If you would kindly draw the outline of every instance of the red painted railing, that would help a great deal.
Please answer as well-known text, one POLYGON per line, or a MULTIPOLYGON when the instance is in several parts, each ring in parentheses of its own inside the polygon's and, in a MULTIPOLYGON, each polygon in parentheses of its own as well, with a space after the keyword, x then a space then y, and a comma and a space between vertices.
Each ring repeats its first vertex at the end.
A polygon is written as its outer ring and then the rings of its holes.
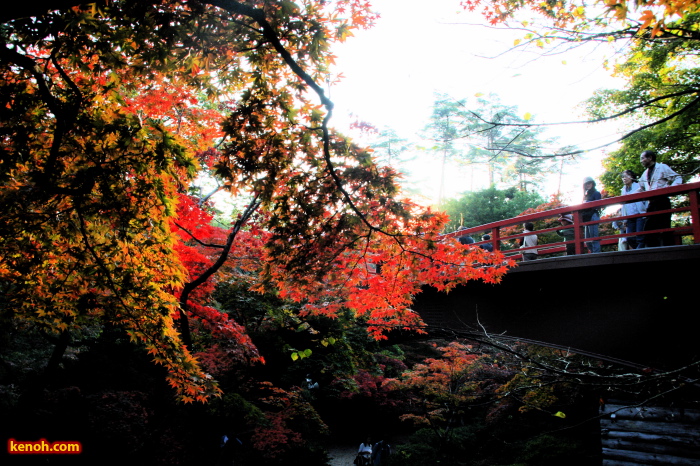
POLYGON ((538 257, 557 256, 566 251, 566 244, 574 244, 577 255, 587 253, 585 242, 598 240, 602 246, 617 245, 620 237, 636 236, 666 232, 673 232, 675 244, 682 244, 682 237, 692 236, 692 243, 700 244, 700 181, 641 193, 607 198, 597 201, 520 216, 446 234, 442 238, 457 237, 468 235, 477 241, 469 246, 473 247, 488 243, 493 245, 494 250, 502 250, 508 255, 516 260, 522 258, 522 253, 535 248, 519 248, 515 243, 528 234, 522 233, 522 223, 533 222, 537 229, 534 233, 538 235, 538 257), (646 200, 667 196, 682 196, 688 201, 682 203, 683 207, 643 214, 602 218, 596 221, 582 222, 580 212, 594 207, 600 209, 629 202, 646 200), (674 220, 681 219, 682 225, 662 230, 646 231, 639 233, 617 233, 605 234, 604 228, 599 228, 600 236, 593 238, 584 238, 583 226, 598 224, 602 227, 615 221, 651 216, 670 212, 674 215, 674 220), (543 243, 542 234, 559 231, 564 228, 557 219, 563 214, 572 214, 573 222, 574 240, 543 243), (492 235, 489 241, 479 241, 484 234, 492 235))

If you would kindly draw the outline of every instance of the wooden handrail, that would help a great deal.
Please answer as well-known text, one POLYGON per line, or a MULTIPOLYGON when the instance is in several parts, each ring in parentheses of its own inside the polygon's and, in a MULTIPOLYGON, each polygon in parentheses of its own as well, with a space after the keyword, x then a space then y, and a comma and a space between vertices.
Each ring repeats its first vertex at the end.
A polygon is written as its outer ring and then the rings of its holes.
MULTIPOLYGON (((575 240, 567 242, 563 241, 544 244, 538 244, 537 249, 546 251, 543 255, 561 252, 565 250, 565 245, 574 242, 577 254, 583 253, 583 243, 590 241, 600 241, 603 245, 616 243, 620 237, 624 237, 672 231, 678 236, 685 236, 692 235, 696 244, 700 244, 700 182, 695 182, 644 192, 606 198, 596 201, 539 212, 533 213, 465 229, 445 234, 440 238, 457 238, 464 235, 483 234, 491 234, 491 239, 487 241, 477 241, 469 246, 479 246, 486 243, 492 243, 494 250, 501 250, 501 242, 515 240, 528 234, 520 232, 516 234, 503 236, 501 230, 525 223, 557 218, 562 215, 571 214, 574 223, 567 228, 574 228, 575 240), (682 226, 650 232, 632 233, 624 233, 600 236, 596 238, 582 238, 581 229, 585 226, 661 214, 669 213, 690 212, 691 225, 682 226), (596 221, 582 222, 580 212, 594 208, 602 209, 607 206, 647 200, 655 198, 682 195, 688 194, 689 200, 689 206, 642 214, 605 218, 596 221)), ((537 230, 536 235, 563 229, 561 225, 553 227, 537 230)), ((523 248, 507 252, 518 254, 531 248, 523 248)))

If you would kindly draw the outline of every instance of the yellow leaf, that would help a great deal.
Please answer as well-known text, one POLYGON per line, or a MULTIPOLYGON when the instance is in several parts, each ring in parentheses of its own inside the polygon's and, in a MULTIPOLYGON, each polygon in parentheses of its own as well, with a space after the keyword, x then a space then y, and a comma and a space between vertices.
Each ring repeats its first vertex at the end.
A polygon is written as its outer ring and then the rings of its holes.
POLYGON ((553 416, 558 417, 563 419, 567 417, 566 416, 564 412, 558 411, 558 412, 553 415, 553 416))

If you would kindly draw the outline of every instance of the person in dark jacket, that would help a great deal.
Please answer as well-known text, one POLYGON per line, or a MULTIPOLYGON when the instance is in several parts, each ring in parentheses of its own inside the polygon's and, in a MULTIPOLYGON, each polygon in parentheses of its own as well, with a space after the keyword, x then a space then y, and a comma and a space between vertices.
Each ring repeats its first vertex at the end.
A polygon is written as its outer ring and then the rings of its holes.
MULTIPOLYGON (((573 221, 572 214, 564 214, 559 217, 559 220, 563 228, 555 232, 565 240, 563 241, 573 241, 575 238, 575 232, 573 228, 573 221)), ((566 255, 575 255, 575 243, 566 244, 566 255)))
MULTIPOLYGON (((599 191, 597 191, 595 181, 590 177, 584 177, 583 188, 584 193, 583 200, 584 203, 600 200, 602 197, 599 191)), ((581 219, 583 223, 600 220, 600 214, 598 208, 592 208, 581 211, 581 219)), ((594 238, 599 236, 599 227, 597 223, 592 225, 586 225, 584 228, 584 238, 594 238)), ((597 253, 601 252, 599 240, 591 241, 585 243, 591 253, 597 253)))
MULTIPOLYGON (((493 244, 490 242, 479 245, 481 248, 490 252, 493 252, 493 244)), ((481 237, 483 241, 489 241, 492 239, 491 238, 489 234, 485 234, 481 237)))
MULTIPOLYGON (((458 241, 463 245, 468 245, 473 243, 476 241, 469 235, 463 235, 458 237, 458 241)), ((463 226, 462 226, 457 230, 460 231, 467 229, 467 227, 463 226)))

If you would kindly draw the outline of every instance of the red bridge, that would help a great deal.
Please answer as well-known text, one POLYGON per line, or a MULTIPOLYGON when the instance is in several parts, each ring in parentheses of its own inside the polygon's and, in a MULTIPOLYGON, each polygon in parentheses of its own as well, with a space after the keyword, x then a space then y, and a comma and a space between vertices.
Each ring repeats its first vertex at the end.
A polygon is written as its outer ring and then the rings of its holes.
MULTIPOLYGON (((481 239, 482 234, 490 233, 493 247, 520 261, 523 250, 514 245, 522 236, 522 223, 534 222, 538 238, 538 260, 518 262, 497 286, 473 281, 446 294, 426 286, 416 298, 413 306, 430 327, 458 333, 465 336, 490 334, 509 339, 531 341, 636 366, 672 369, 700 360, 697 326, 700 253, 700 183, 691 183, 638 194, 608 198, 598 201, 521 216, 448 234, 446 237, 470 236, 481 239), (641 216, 604 217, 598 221, 585 223, 580 220, 580 211, 595 207, 607 210, 624 202, 646 200, 658 196, 670 196, 678 207, 653 214, 673 213, 675 227, 646 233, 672 232, 675 244, 671 246, 621 251, 616 250, 619 238, 638 234, 624 234, 611 229, 612 222, 641 216), (563 228, 557 219, 563 214, 573 214, 575 238, 567 244, 575 244, 576 255, 565 256, 566 244, 555 232, 563 228), (598 223, 603 252, 592 254, 586 252, 582 226, 598 223)), ((477 247, 486 242, 480 241, 468 247, 477 247)))

